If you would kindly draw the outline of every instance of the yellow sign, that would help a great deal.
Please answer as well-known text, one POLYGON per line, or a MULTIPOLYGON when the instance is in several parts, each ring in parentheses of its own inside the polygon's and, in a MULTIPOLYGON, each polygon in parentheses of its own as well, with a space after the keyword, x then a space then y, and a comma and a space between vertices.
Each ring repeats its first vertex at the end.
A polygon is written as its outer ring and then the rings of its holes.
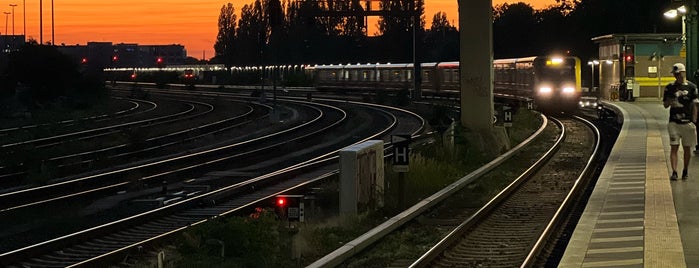
POLYGON ((681 56, 679 57, 686 58, 686 49, 684 45, 683 45, 681 49, 679 55, 681 56))

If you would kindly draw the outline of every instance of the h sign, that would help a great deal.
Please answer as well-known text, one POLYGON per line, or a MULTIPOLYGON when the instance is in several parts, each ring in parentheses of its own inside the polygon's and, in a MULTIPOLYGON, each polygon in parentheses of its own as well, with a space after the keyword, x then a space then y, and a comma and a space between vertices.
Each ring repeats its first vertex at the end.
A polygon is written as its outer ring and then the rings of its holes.
POLYGON ((512 112, 512 108, 509 106, 504 106, 503 109, 504 114, 503 116, 504 126, 507 127, 511 127, 512 125, 512 121, 513 117, 512 112))
POLYGON ((393 153, 393 161, 394 171, 399 172, 407 172, 409 163, 409 147, 411 140, 411 135, 392 135, 393 153))

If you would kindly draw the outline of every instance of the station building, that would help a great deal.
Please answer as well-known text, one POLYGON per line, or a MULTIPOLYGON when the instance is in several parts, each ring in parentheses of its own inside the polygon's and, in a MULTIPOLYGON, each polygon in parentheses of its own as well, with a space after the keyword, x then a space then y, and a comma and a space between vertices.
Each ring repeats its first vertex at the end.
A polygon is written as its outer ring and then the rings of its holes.
MULTIPOLYGON (((598 83, 600 87, 599 97, 606 100, 630 100, 638 98, 645 99, 661 99, 665 85, 675 80, 670 72, 673 64, 678 63, 686 64, 686 53, 680 33, 653 33, 651 34, 612 34, 591 38, 599 46, 598 65, 588 65, 589 68, 598 69, 599 76, 598 83)), ((693 72, 688 70, 687 78, 693 79, 693 72)))

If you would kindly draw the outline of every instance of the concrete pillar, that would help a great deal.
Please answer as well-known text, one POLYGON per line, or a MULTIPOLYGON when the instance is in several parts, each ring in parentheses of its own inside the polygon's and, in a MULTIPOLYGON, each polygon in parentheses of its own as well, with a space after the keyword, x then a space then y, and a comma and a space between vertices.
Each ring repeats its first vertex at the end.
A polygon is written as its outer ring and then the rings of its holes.
POLYGON ((460 74, 461 96, 461 123, 472 130, 483 133, 490 133, 493 129, 493 73, 492 68, 493 64, 492 33, 492 0, 459 0, 460 49, 460 74))

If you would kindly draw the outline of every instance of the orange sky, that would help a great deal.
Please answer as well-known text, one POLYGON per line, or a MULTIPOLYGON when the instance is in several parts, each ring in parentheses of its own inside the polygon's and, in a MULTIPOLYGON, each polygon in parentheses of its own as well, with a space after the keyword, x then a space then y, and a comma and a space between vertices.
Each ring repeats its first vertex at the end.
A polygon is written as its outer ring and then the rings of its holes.
MULTIPOLYGON (((108 41, 116 43, 163 44, 180 44, 185 46, 189 56, 200 58, 206 53, 206 59, 214 55, 213 45, 217 35, 217 21, 220 9, 225 3, 232 2, 237 12, 246 4, 252 3, 254 0, 236 0, 222 1, 200 0, 139 0, 63 0, 54 2, 55 28, 56 44, 85 44, 89 41, 108 41)), ((0 32, 12 34, 14 21, 14 34, 23 34, 23 1, 26 1, 26 35, 39 41, 39 0, 10 0, 1 8, 3 12, 11 12, 10 4, 17 4, 14 10, 14 20, 11 14, 7 16, 6 29, 0 25, 0 32)), ((429 27, 432 16, 439 11, 447 12, 449 22, 457 22, 457 0, 425 0, 426 4, 425 16, 429 27)), ((51 0, 43 0, 44 24, 43 42, 51 42, 51 0)), ((527 2, 538 9, 554 4, 556 0, 535 0, 527 2)), ((504 0, 493 0, 494 5, 514 1, 504 0)))

